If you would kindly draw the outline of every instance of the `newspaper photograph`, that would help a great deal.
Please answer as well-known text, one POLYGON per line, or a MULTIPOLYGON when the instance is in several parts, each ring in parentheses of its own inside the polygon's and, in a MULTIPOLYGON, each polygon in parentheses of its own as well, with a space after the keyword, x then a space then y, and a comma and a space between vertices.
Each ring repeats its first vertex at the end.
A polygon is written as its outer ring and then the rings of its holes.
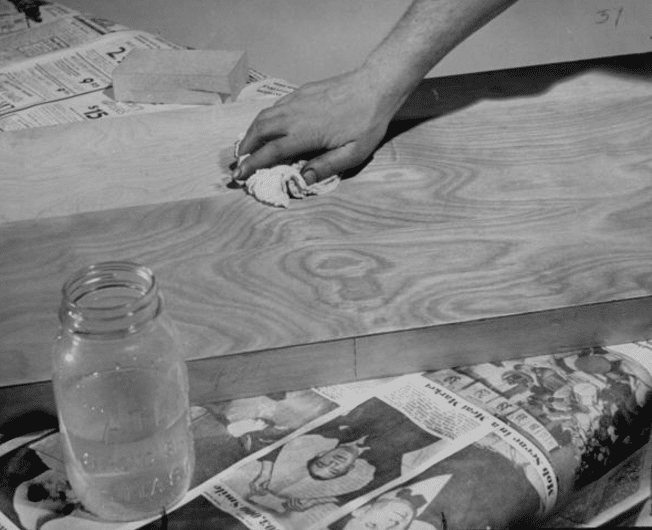
MULTIPOLYGON (((338 414, 327 421, 285 442, 274 450, 229 470, 210 491, 212 498, 228 511, 233 507, 228 498, 235 496, 241 505, 263 514, 267 520, 276 522, 278 528, 305 529, 318 525, 341 506, 395 481, 419 465, 420 461, 429 459, 450 445, 450 440, 432 430, 418 425, 379 398, 373 397, 347 412, 338 414)), ((240 518, 244 514, 239 510, 233 514, 240 518)))
POLYGON ((391 528, 417 530, 432 530, 446 528, 500 528, 521 522, 536 522, 533 517, 540 509, 540 496, 528 478, 525 470, 527 463, 520 453, 495 434, 491 434, 471 444, 432 466, 418 476, 394 489, 380 495, 328 526, 328 530, 349 530, 373 528, 391 528))
MULTIPOLYGON (((82 506, 67 481, 58 431, 51 428, 42 432, 43 417, 37 424, 21 422, 19 434, 0 432, 0 529, 27 530, 64 528, 68 530, 93 528, 110 529, 125 528, 124 523, 109 523, 99 520, 82 506)), ((196 459, 196 468, 191 487, 196 487, 248 456, 277 441, 307 423, 337 408, 336 403, 311 390, 285 392, 224 402, 206 403, 202 406, 193 406, 191 410, 196 459)), ((47 418, 49 424, 56 424, 56 418, 47 418)))
POLYGON ((634 527, 639 526, 650 527, 650 502, 651 484, 652 444, 647 445, 610 471, 604 476, 578 491, 567 506, 545 523, 547 528, 595 528, 607 526, 614 527, 634 527))
MULTIPOLYGON (((578 525, 589 526, 599 515, 613 520, 634 506, 643 518, 650 489, 640 487, 650 472, 632 457, 646 449, 650 423, 639 419, 649 413, 652 377, 648 368, 651 346, 646 343, 616 348, 602 348, 355 383, 220 402, 197 403, 192 409, 197 465, 191 490, 177 506, 153 520, 130 523, 105 523, 84 509, 67 482, 57 430, 0 437, 0 528, 26 530, 45 528, 160 529, 206 528, 283 530, 381 528, 425 529, 436 528, 500 527, 544 521, 557 513, 578 525), (577 501, 583 494, 594 500, 600 479, 618 481, 625 471, 634 489, 596 515, 595 503, 577 501), (571 498, 576 512, 560 512, 571 498)), ((617 488, 601 490, 603 500, 617 488)))
POLYGON ((652 357, 641 353, 639 345, 629 347, 609 348, 593 348, 571 353, 486 364, 436 372, 429 376, 471 400, 480 403, 490 412, 529 437, 549 454, 559 480, 560 498, 569 499, 574 493, 597 479, 645 445, 650 436, 650 415, 652 383, 650 364, 652 357))
MULTIPOLYGON (((231 517, 240 521, 232 528, 310 528, 345 527, 351 515, 369 511, 368 506, 377 497, 384 502, 399 492, 427 490, 417 511, 423 517, 439 516, 439 503, 446 503, 459 494, 458 489, 468 488, 469 477, 479 472, 469 455, 488 453, 487 468, 492 467, 497 456, 515 478, 517 495, 509 493, 515 505, 529 515, 545 513, 547 495, 545 476, 553 473, 543 454, 531 444, 524 444, 522 437, 469 402, 422 376, 416 375, 396 379, 370 390, 369 395, 355 406, 340 407, 273 446, 242 461, 200 488, 202 495, 167 515, 167 528, 185 528, 190 512, 204 507, 208 519, 223 522, 231 517)), ((486 480, 496 480, 497 467, 486 480)), ((142 528, 154 529, 155 522, 142 528)), ((451 512, 451 519, 454 523, 458 517, 451 512)), ((469 512, 460 505, 459 512, 469 512)))

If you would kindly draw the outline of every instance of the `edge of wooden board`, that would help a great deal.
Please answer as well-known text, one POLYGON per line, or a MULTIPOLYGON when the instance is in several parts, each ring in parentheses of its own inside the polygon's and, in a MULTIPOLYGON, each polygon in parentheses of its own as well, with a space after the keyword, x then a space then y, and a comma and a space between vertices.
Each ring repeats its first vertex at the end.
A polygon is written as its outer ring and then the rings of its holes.
MULTIPOLYGON (((580 349, 591 346, 609 346, 652 338, 652 296, 627 300, 551 310, 466 323, 457 323, 333 341, 187 361, 192 403, 218 401, 394 375, 535 356, 580 349)), ((0 424, 33 410, 55 415, 51 381, 29 383, 0 387, 0 424)))

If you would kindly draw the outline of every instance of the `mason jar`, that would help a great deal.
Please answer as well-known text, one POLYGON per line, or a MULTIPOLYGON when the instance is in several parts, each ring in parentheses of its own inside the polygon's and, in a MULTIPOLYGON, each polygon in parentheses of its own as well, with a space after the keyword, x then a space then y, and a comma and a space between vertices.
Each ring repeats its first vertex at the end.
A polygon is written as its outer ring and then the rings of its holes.
POLYGON ((151 270, 135 263, 114 261, 95 264, 78 271, 64 284, 59 315, 60 329, 53 348, 53 382, 67 478, 86 509, 103 519, 115 521, 128 521, 159 515, 181 499, 188 490, 194 468, 194 449, 190 425, 188 379, 184 358, 172 323, 166 315, 157 282, 151 270))

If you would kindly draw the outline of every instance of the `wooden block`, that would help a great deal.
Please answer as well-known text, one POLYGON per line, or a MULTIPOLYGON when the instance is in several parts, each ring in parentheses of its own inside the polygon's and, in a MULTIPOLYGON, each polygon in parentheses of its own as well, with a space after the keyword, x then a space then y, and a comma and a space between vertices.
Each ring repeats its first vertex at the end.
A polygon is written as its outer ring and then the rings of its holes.
POLYGON ((121 101, 151 103, 200 104, 219 103, 229 97, 231 101, 235 101, 240 91, 246 83, 248 74, 246 55, 245 51, 201 50, 176 50, 136 49, 131 51, 113 71, 112 75, 115 98, 121 101))
MULTIPOLYGON (((261 108, 240 104, 132 117, 0 135, 0 359, 0 386, 47 380, 61 284, 78 266, 107 259, 133 259, 154 268, 194 368, 197 395, 236 396, 425 369, 533 355, 572 348, 628 342, 652 337, 652 192, 649 162, 649 132, 652 128, 652 84, 643 76, 597 70, 565 71, 544 85, 497 91, 487 100, 487 90, 464 91, 460 101, 447 100, 437 119, 402 126, 355 178, 345 180, 331 194, 292 203, 288 210, 274 210, 225 185, 234 139, 261 108)), ((526 78, 513 73, 517 85, 526 78)))

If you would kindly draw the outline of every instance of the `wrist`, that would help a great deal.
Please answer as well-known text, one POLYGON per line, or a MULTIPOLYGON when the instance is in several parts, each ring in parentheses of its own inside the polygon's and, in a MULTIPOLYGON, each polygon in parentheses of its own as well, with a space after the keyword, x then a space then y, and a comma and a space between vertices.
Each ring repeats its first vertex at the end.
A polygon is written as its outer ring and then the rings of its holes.
POLYGON ((386 58, 371 55, 356 71, 356 75, 362 78, 362 85, 367 87, 368 97, 375 102, 377 115, 386 122, 390 121, 398 111, 412 91, 416 88, 421 79, 415 75, 405 75, 386 58))

